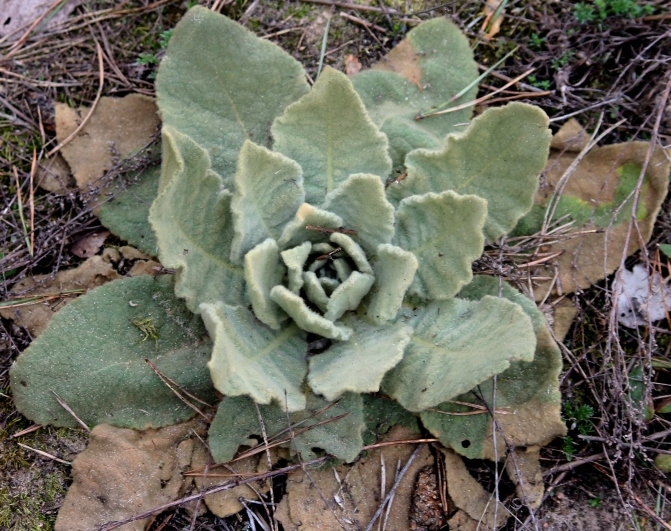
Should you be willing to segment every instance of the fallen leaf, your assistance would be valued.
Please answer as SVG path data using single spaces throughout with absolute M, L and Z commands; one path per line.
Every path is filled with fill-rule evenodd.
M 485 40 L 489 40 L 499 33 L 504 16 L 505 10 L 501 10 L 497 13 L 496 12 L 501 3 L 501 0 L 487 0 L 483 12 L 485 19 L 480 30 Z
M 278 507 L 276 517 L 287 531 L 309 530 L 316 529 L 323 531 L 359 530 L 367 525 L 381 502 L 381 453 L 384 457 L 386 472 L 385 492 L 389 492 L 393 484 L 398 462 L 402 468 L 415 449 L 414 445 L 401 444 L 369 450 L 357 463 L 327 469 L 309 470 L 309 476 L 302 471 L 291 472 L 287 479 L 287 492 Z M 410 504 L 417 474 L 424 467 L 432 464 L 433 456 L 425 444 L 402 479 L 396 491 L 387 522 L 387 531 L 407 531 L 409 527 Z M 383 440 L 396 440 L 419 437 L 419 435 L 396 425 Z
M 574 319 L 577 314 L 578 310 L 577 306 L 569 298 L 564 298 L 559 301 L 552 304 L 552 318 L 551 322 L 553 327 L 554 335 L 558 342 L 562 342 L 568 333 Z
M 239 499 L 258 500 L 257 492 L 263 494 L 269 491 L 270 482 L 266 480 L 239 486 L 229 490 L 213 494 L 205 497 L 204 501 L 208 509 L 216 516 L 223 518 L 237 513 L 244 508 Z M 214 469 L 210 468 L 204 480 L 201 476 L 195 476 L 194 480 L 198 489 L 207 488 L 223 484 L 234 479 L 233 473 L 238 473 L 244 476 L 268 471 L 267 456 L 264 452 L 225 466 L 218 466 Z M 204 469 L 209 457 L 207 450 L 201 445 L 194 454 L 192 468 L 199 470 Z M 271 454 L 271 459 L 276 460 L 277 453 L 272 449 Z M 218 473 L 228 474 L 228 477 L 217 476 Z
M 516 448 L 510 453 L 506 462 L 506 470 L 509 477 L 516 486 L 516 491 L 518 499 L 525 505 L 531 509 L 535 509 L 539 508 L 543 500 L 544 488 L 543 476 L 540 464 L 540 446 L 532 446 L 525 448 Z
M 0 37 L 11 35 L 8 40 L 11 42 L 21 37 L 31 24 L 47 11 L 49 7 L 53 4 L 53 0 L 2 0 L 2 13 L 0 17 Z M 67 2 L 63 2 L 47 16 L 43 20 L 31 33 L 33 37 L 48 28 L 65 21 L 74 8 L 81 4 L 80 0 L 71 0 Z
M 138 94 L 131 94 L 123 98 L 102 97 L 90 118 L 73 139 L 60 150 L 69 165 L 79 188 L 83 192 L 101 189 L 103 184 L 101 178 L 117 163 L 134 155 L 153 140 L 158 131 L 160 124 L 154 99 Z M 58 142 L 62 142 L 77 128 L 88 113 L 88 108 L 71 109 L 68 105 L 58 103 L 55 107 L 56 134 Z
M 76 189 L 76 182 L 71 174 L 69 166 L 60 154 L 56 154 L 52 158 L 44 160 L 38 165 L 36 173 L 35 180 L 38 186 L 47 191 L 59 195 L 64 195 Z
M 77 268 L 61 271 L 55 275 L 39 275 L 21 280 L 15 284 L 9 294 L 11 299 L 20 299 L 28 297 L 41 296 L 47 297 L 62 293 L 67 290 L 80 289 L 88 290 L 120 277 L 112 265 L 113 257 L 109 252 L 89 258 Z M 0 315 L 5 318 L 11 319 L 21 326 L 25 327 L 33 338 L 37 337 L 46 327 L 53 314 L 74 298 L 74 295 L 53 298 L 33 304 L 11 308 L 0 308 Z
M 362 70 L 362 65 L 356 56 L 350 54 L 345 57 L 345 71 L 348 76 L 353 75 L 357 73 Z
M 74 460 L 72 470 L 73 482 L 59 511 L 54 531 L 90 531 L 108 522 L 122 520 L 177 499 L 186 491 L 190 482 L 185 482 L 181 474 L 190 466 L 194 447 L 200 441 L 188 438 L 199 422 L 192 421 L 159 429 L 139 431 L 100 424 L 93 429 L 88 447 Z M 125 531 L 144 531 L 147 519 L 135 521 L 120 528 Z
M 629 233 L 629 223 L 632 213 L 632 193 L 650 147 L 649 142 L 631 142 L 593 148 L 580 162 L 562 190 L 555 216 L 574 221 L 574 227 L 557 242 L 543 248 L 543 252 L 549 255 L 560 253 L 557 257 L 532 271 L 533 276 L 548 279 L 538 281 L 534 288 L 535 300 L 543 300 L 550 292 L 560 295 L 587 288 L 613 272 L 620 264 L 623 255 L 631 255 L 649 240 L 656 217 L 667 192 L 671 163 L 661 147 L 655 145 L 648 165 L 637 211 L 637 226 Z M 581 137 L 575 123 L 569 122 L 557 133 L 548 161 L 532 212 L 519 223 L 516 233 L 532 234 L 539 229 L 547 207 L 565 172 L 574 162 L 586 139 Z M 570 138 L 578 142 L 571 147 Z
M 482 486 L 468 471 L 464 462 L 461 457 L 451 450 L 441 448 L 445 471 L 448 493 L 454 504 L 465 513 L 458 518 L 462 521 L 458 529 L 471 529 L 465 526 L 468 522 L 466 515 L 477 525 L 472 529 L 476 529 L 480 525 L 479 529 L 497 529 L 505 524 L 509 514 L 506 508 L 489 493 Z M 450 530 L 453 525 L 450 521 Z M 494 507 L 498 503 L 498 508 Z
M 94 233 L 86 236 L 76 241 L 71 247 L 71 251 L 77 256 L 83 258 L 87 258 L 96 255 L 101 248 L 110 233 L 109 231 L 101 231 L 103 232 Z

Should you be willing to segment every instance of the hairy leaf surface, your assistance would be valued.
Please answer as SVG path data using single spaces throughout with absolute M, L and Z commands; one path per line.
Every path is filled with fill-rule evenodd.
M 487 211 L 486 201 L 476 196 L 461 196 L 451 191 L 439 193 L 431 193 L 409 197 L 401 202 L 397 215 L 396 233 L 394 243 L 401 248 L 414 254 L 418 261 L 419 266 L 409 290 L 410 294 L 415 294 L 427 299 L 446 299 L 452 297 L 472 278 L 471 263 L 482 255 L 484 247 L 484 239 L 482 231 Z
M 378 391 L 384 375 L 401 361 L 404 350 L 411 338 L 412 328 L 401 323 L 396 323 L 389 326 L 372 326 L 360 321 L 352 321 L 353 335 L 348 342 L 334 343 L 326 352 L 310 357 L 308 382 L 313 390 L 330 400 L 337 398 L 346 391 L 365 393 Z
M 472 389 L 486 380 L 508 368 L 511 362 L 521 360 L 532 361 L 536 345 L 536 340 L 530 319 L 519 306 L 507 300 L 487 296 L 479 301 L 469 301 L 458 299 L 434 302 L 410 312 L 402 322 L 414 328 L 412 338 L 401 363 L 387 375 L 383 383 L 383 390 L 397 400 L 408 410 L 418 412 L 434 407 Z
M 373 121 L 389 138 L 391 156 L 395 167 L 402 167 L 406 153 L 417 148 L 437 148 L 441 146 L 446 135 L 459 129 L 458 124 L 468 123 L 473 108 L 469 106 L 458 111 L 416 120 L 417 115 L 448 103 L 454 96 L 477 78 L 478 71 L 469 42 L 459 28 L 445 18 L 436 18 L 425 22 L 409 32 L 405 39 L 370 70 L 363 71 L 352 77 L 352 83 L 362 99 Z M 477 83 L 451 105 L 455 106 L 472 101 L 477 93 Z
M 286 413 L 285 408 L 275 404 L 257 406 L 264 425 L 267 436 L 273 440 L 286 440 L 285 446 L 291 446 L 292 452 L 299 452 L 303 461 L 315 457 L 314 449 L 319 448 L 339 459 L 351 461 L 357 457 L 363 445 L 362 434 L 364 428 L 363 415 L 363 402 L 360 395 L 347 394 L 333 405 L 321 398 L 309 393 L 306 410 L 293 413 Z M 256 406 L 252 400 L 246 397 L 227 397 L 222 400 L 209 431 L 209 443 L 212 454 L 216 462 L 225 462 L 231 460 L 240 445 L 251 445 L 257 443 L 263 443 L 262 432 Z M 330 422 L 327 420 L 344 415 L 344 416 Z M 295 432 L 292 442 L 291 431 Z
M 566 434 L 560 411 L 561 402 L 558 377 L 562 368 L 561 352 L 548 330 L 543 314 L 536 308 L 535 303 L 507 284 L 499 285 L 498 279 L 478 275 L 458 296 L 475 301 L 486 295 L 498 295 L 501 289 L 501 296 L 517 304 L 530 317 L 537 340 L 533 361 L 517 361 L 496 377 L 496 400 L 493 399 L 494 383 L 492 379 L 482 383 L 477 394 L 470 392 L 459 396 L 454 400 L 496 409 L 496 421 L 499 428 L 505 435 L 509 443 L 519 446 L 545 445 L 557 436 Z M 422 422 L 442 443 L 469 458 L 495 458 L 490 414 L 450 415 L 450 413 L 461 413 L 477 411 L 471 407 L 448 402 L 437 406 L 436 411 L 426 411 L 421 414 Z M 497 447 L 500 457 L 506 449 L 506 442 L 499 437 Z
M 275 121 L 272 127 L 275 150 L 298 162 L 304 172 L 306 201 L 320 206 L 326 194 L 334 190 L 353 173 L 367 173 L 377 175 L 384 179 L 391 172 L 391 161 L 387 153 L 387 139 L 370 120 L 360 99 L 345 75 L 327 67 L 318 79 L 310 93 L 286 109 L 285 113 Z
M 460 194 L 474 194 L 487 200 L 487 218 L 484 229 L 487 240 L 492 241 L 513 229 L 519 219 L 530 211 L 538 184 L 538 177 L 546 164 L 551 137 L 547 115 L 537 107 L 520 103 L 510 103 L 506 107 L 490 109 L 474 120 L 471 125 L 463 134 L 450 135 L 441 149 L 434 151 L 419 149 L 408 154 L 406 161 L 408 176 L 402 181 L 390 187 L 390 197 L 398 199 L 410 195 L 451 190 Z
M 233 238 L 233 223 L 230 211 L 232 195 L 222 187 L 221 177 L 210 169 L 210 161 L 206 152 L 191 139 L 166 126 L 163 131 L 164 143 L 164 166 L 161 184 L 163 188 L 150 210 L 150 221 L 156 233 L 160 251 L 159 257 L 163 266 L 177 270 L 176 295 L 186 299 L 189 308 L 198 314 L 200 303 L 221 301 L 231 304 L 243 304 L 245 300 L 243 270 L 240 265 L 231 262 L 230 251 Z
M 207 151 L 212 160 L 212 169 L 223 177 L 224 186 L 229 187 L 232 183 L 239 151 L 246 139 L 270 148 L 269 128 L 273 121 L 288 105 L 307 93 L 309 89 L 302 66 L 288 54 L 267 40 L 261 40 L 242 26 L 203 7 L 198 6 L 189 10 L 175 28 L 157 75 L 157 99 L 164 125 L 171 126 L 190 137 Z M 255 75 L 240 75 L 251 71 Z
M 172 275 L 153 277 L 144 276 L 115 280 L 93 290 L 71 302 L 53 317 L 49 326 L 19 357 L 10 372 L 14 401 L 18 410 L 36 423 L 72 427 L 77 426 L 76 420 L 57 402 L 52 391 L 59 395 L 88 426 L 107 423 L 122 427 L 140 429 L 161 427 L 185 421 L 194 414 L 149 367 L 144 359 L 149 359 L 163 374 L 203 400 L 214 401 L 215 395 L 206 365 L 212 345 L 199 318 L 190 312 L 173 294 L 174 285 Z
M 211 360 L 208 364 L 214 385 L 222 394 L 230 396 L 248 395 L 261 404 L 268 404 L 273 400 L 288 407 L 291 412 L 305 408 L 305 399 L 300 387 L 307 371 L 307 365 L 305 359 L 307 344 L 301 331 L 296 326 L 287 326 L 279 331 L 274 331 L 258 322 L 250 311 L 243 307 L 217 303 L 201 305 L 201 310 L 204 322 L 214 342 Z

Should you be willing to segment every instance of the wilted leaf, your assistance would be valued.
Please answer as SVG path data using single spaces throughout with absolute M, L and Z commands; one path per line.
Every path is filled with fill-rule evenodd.
M 480 30 L 484 34 L 483 38 L 488 41 L 500 32 L 500 29 L 504 16 L 505 9 L 498 10 L 502 0 L 486 0 L 483 12 L 485 16 L 485 20 L 484 20 Z
M 308 460 L 314 457 L 314 450 L 319 448 L 329 454 L 346 461 L 353 461 L 361 450 L 363 443 L 361 435 L 364 428 L 361 395 L 347 394 L 329 408 L 330 402 L 308 393 L 306 410 L 287 414 L 284 408 L 275 404 L 258 406 L 269 439 L 276 435 L 275 440 L 286 440 L 286 446 L 291 448 L 292 453 L 299 452 L 302 460 Z M 220 404 L 209 431 L 209 446 L 216 462 L 228 462 L 233 458 L 239 446 L 263 443 L 262 430 L 254 402 L 247 397 L 225 397 Z M 296 433 L 292 440 L 289 425 L 301 422 L 293 428 L 295 432 L 308 428 L 304 433 Z M 328 420 L 339 416 L 343 416 L 330 422 Z
M 47 0 L 3 0 L 2 11 L 0 18 L 0 37 L 8 37 L 9 42 L 19 39 L 34 22 L 50 10 L 50 16 L 46 16 L 31 32 L 31 37 L 35 38 L 44 30 L 65 21 L 72 11 L 80 4 L 82 0 L 72 0 L 60 4 L 52 11 L 53 3 Z
M 387 153 L 388 144 L 387 139 L 370 120 L 359 97 L 347 77 L 328 66 L 317 80 L 311 92 L 289 107 L 275 121 L 271 130 L 274 140 L 273 149 L 298 162 L 303 171 L 306 201 L 315 205 L 321 205 L 327 193 L 332 192 L 352 174 L 357 173 L 374 174 L 384 180 L 391 170 L 391 161 Z
M 361 63 L 356 56 L 350 54 L 345 57 L 345 71 L 348 76 L 351 76 L 361 71 L 362 67 Z
M 154 99 L 140 94 L 131 94 L 123 98 L 104 97 L 100 99 L 92 115 L 76 136 L 60 150 L 68 163 L 81 191 L 86 192 L 93 187 L 101 187 L 103 183 L 100 179 L 120 160 L 127 159 L 149 144 L 157 134 L 160 124 Z M 66 104 L 57 104 L 55 108 L 55 116 L 57 140 L 62 143 L 79 125 L 88 112 L 89 108 L 72 109 Z
M 135 430 L 118 428 L 105 424 L 98 425 L 93 429 L 87 449 L 78 455 L 73 464 L 73 483 L 58 514 L 55 526 L 55 531 L 90 531 L 106 523 L 125 519 L 175 500 L 184 493 L 188 485 L 181 476 L 190 466 L 194 443 L 201 444 L 198 440 L 189 439 L 195 423 L 190 422 L 159 429 L 151 429 L 141 432 Z M 142 519 L 126 525 L 123 529 L 129 531 L 144 531 L 148 519 Z
M 110 233 L 109 231 L 101 231 L 86 236 L 78 240 L 72 245 L 71 250 L 76 256 L 83 258 L 88 258 L 93 256 L 98 253 Z
M 477 78 L 478 72 L 469 43 L 458 27 L 445 18 L 434 18 L 411 30 L 403 41 L 370 70 L 365 70 L 352 77 L 352 83 L 361 97 L 372 120 L 389 137 L 390 153 L 395 167 L 402 166 L 407 152 L 417 148 L 436 149 L 442 145 L 447 134 L 458 129 L 457 124 L 468 123 L 472 113 L 471 107 L 455 112 L 418 120 L 414 119 L 420 112 L 428 112 L 440 105 L 448 103 L 450 99 Z M 477 85 L 475 85 L 454 102 L 457 104 L 472 101 L 477 93 Z
M 21 354 L 9 372 L 15 404 L 20 412 L 35 422 L 60 426 L 77 426 L 75 420 L 59 404 L 52 393 L 56 392 L 88 426 L 105 423 L 134 428 L 159 427 L 186 420 L 195 414 L 161 380 L 146 363 L 147 358 L 165 375 L 204 400 L 213 400 L 214 393 L 206 365 L 212 345 L 198 316 L 191 314 L 182 302 L 175 298 L 173 278 L 169 275 L 155 278 L 145 276 L 114 281 L 96 289 L 72 302 L 54 316 L 48 329 Z
M 538 300 L 544 299 L 550 289 L 553 293 L 564 294 L 586 288 L 602 279 L 619 267 L 623 254 L 630 255 L 647 242 L 651 235 L 653 225 L 666 194 L 671 163 L 658 145 L 653 147 L 640 195 L 636 216 L 636 226 L 629 236 L 629 223 L 632 217 L 633 194 L 650 146 L 649 142 L 632 142 L 594 148 L 585 156 L 567 182 L 558 203 L 553 219 L 563 218 L 562 222 L 575 221 L 571 232 L 559 242 L 544 247 L 543 251 L 549 254 L 562 253 L 558 257 L 531 272 L 533 276 L 553 278 L 558 269 L 557 280 L 540 280 L 534 287 L 534 297 Z M 546 209 L 566 170 L 575 160 L 580 147 L 567 148 L 565 137 L 580 136 L 574 123 L 567 123 L 555 136 L 562 136 L 561 142 L 554 142 L 546 168 L 544 185 L 538 190 L 532 211 L 520 222 L 514 233 L 532 234 L 541 228 Z M 553 149 L 556 144 L 562 149 Z
M 284 109 L 309 91 L 302 66 L 288 54 L 272 43 L 260 39 L 239 24 L 206 8 L 197 6 L 188 11 L 175 28 L 157 75 L 157 96 L 162 115 L 163 123 L 190 137 L 207 152 L 212 161 L 212 170 L 222 177 L 224 186 L 232 185 L 237 159 L 244 140 L 249 139 L 258 144 L 270 147 L 270 124 Z M 251 71 L 255 75 L 240 75 Z
M 9 295 L 19 303 L 22 299 L 30 297 L 43 296 L 45 300 L 34 304 L 18 306 L 14 308 L 0 308 L 0 316 L 8 319 L 12 319 L 22 326 L 26 328 L 33 338 L 41 334 L 46 328 L 52 316 L 66 304 L 74 298 L 76 294 L 66 295 L 69 290 L 89 289 L 100 286 L 110 281 L 121 277 L 114 268 L 109 255 L 105 253 L 101 256 L 93 256 L 76 268 L 61 271 L 55 275 L 37 275 L 20 280 L 13 287 Z
M 70 171 L 69 167 L 60 153 L 56 153 L 53 157 L 44 160 L 38 165 L 35 177 L 35 181 L 38 186 L 49 192 L 59 195 L 64 195 L 76 189 L 76 182 Z
M 540 446 L 531 446 L 523 449 L 515 449 L 506 461 L 506 470 L 509 477 L 516 486 L 517 497 L 525 505 L 531 509 L 537 509 L 542 505 L 544 491 L 545 491 L 542 471 L 540 463 Z

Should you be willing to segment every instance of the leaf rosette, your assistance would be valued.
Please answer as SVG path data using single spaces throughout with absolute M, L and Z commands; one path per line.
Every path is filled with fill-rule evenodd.
M 514 104 L 486 111 L 460 133 L 454 131 L 471 113 L 416 122 L 412 118 L 426 106 L 449 100 L 478 74 L 466 39 L 444 18 L 420 25 L 409 34 L 402 57 L 410 66 L 389 60 L 388 71 L 350 78 L 327 67 L 310 89 L 301 66 L 285 52 L 226 18 L 199 7 L 191 9 L 175 29 L 157 76 L 157 97 L 163 120 L 162 171 L 149 217 L 157 239 L 161 264 L 175 270 L 175 293 L 192 313 L 200 314 L 212 341 L 212 353 L 208 365 L 214 387 L 226 396 L 210 429 L 210 444 L 216 460 L 227 460 L 255 431 L 257 412 L 279 428 L 290 413 L 292 421 L 305 422 L 338 398 L 337 421 L 296 437 L 296 448 L 303 454 L 320 447 L 343 459 L 353 460 L 363 444 L 365 394 L 381 391 L 415 414 L 439 409 L 509 369 L 533 361 L 537 337 L 528 313 L 511 297 L 458 298 L 458 293 L 472 281 L 471 263 L 482 255 L 485 243 L 508 233 L 529 210 L 548 151 L 550 138 L 546 114 L 530 105 Z M 442 65 L 446 45 L 458 52 L 461 77 L 446 75 Z M 249 417 L 233 431 L 226 428 L 240 415 Z M 404 179 L 391 173 L 401 163 L 408 172 Z M 323 339 L 319 354 L 309 350 L 314 339 Z M 392 124 L 385 121 L 387 108 L 394 110 Z

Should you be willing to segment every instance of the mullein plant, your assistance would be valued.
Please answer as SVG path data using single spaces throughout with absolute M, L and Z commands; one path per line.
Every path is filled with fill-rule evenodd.
M 48 329 L 20 356 L 10 372 L 16 408 L 36 423 L 75 426 L 75 422 L 56 400 L 54 392 L 88 425 L 103 423 L 139 429 L 169 425 L 189 419 L 194 413 L 173 391 L 192 402 L 219 403 L 208 434 L 214 460 L 224 463 L 260 432 L 259 413 L 269 434 L 283 432 L 289 423 L 302 422 L 291 447 L 305 459 L 320 451 L 350 462 L 362 451 L 364 430 L 376 431 L 375 419 L 414 414 L 443 444 L 468 457 L 500 458 L 509 446 L 543 445 L 563 432 L 558 385 L 561 355 L 534 303 L 500 279 L 472 275 L 471 264 L 482 255 L 485 244 L 505 236 L 529 210 L 548 154 L 551 135 L 546 114 L 534 106 L 516 103 L 488 110 L 470 122 L 472 106 L 445 113 L 445 103 L 460 93 L 452 107 L 475 98 L 477 70 L 466 38 L 445 18 L 419 24 L 377 67 L 350 78 L 327 66 L 311 88 L 301 65 L 274 44 L 262 40 L 224 16 L 194 6 L 176 27 L 157 75 L 157 95 L 162 121 L 162 173 L 149 219 L 157 238 L 160 262 L 176 275 L 120 279 L 88 292 L 55 315 Z M 143 342 L 137 322 L 151 323 L 157 339 Z M 148 358 L 164 380 L 147 365 Z

